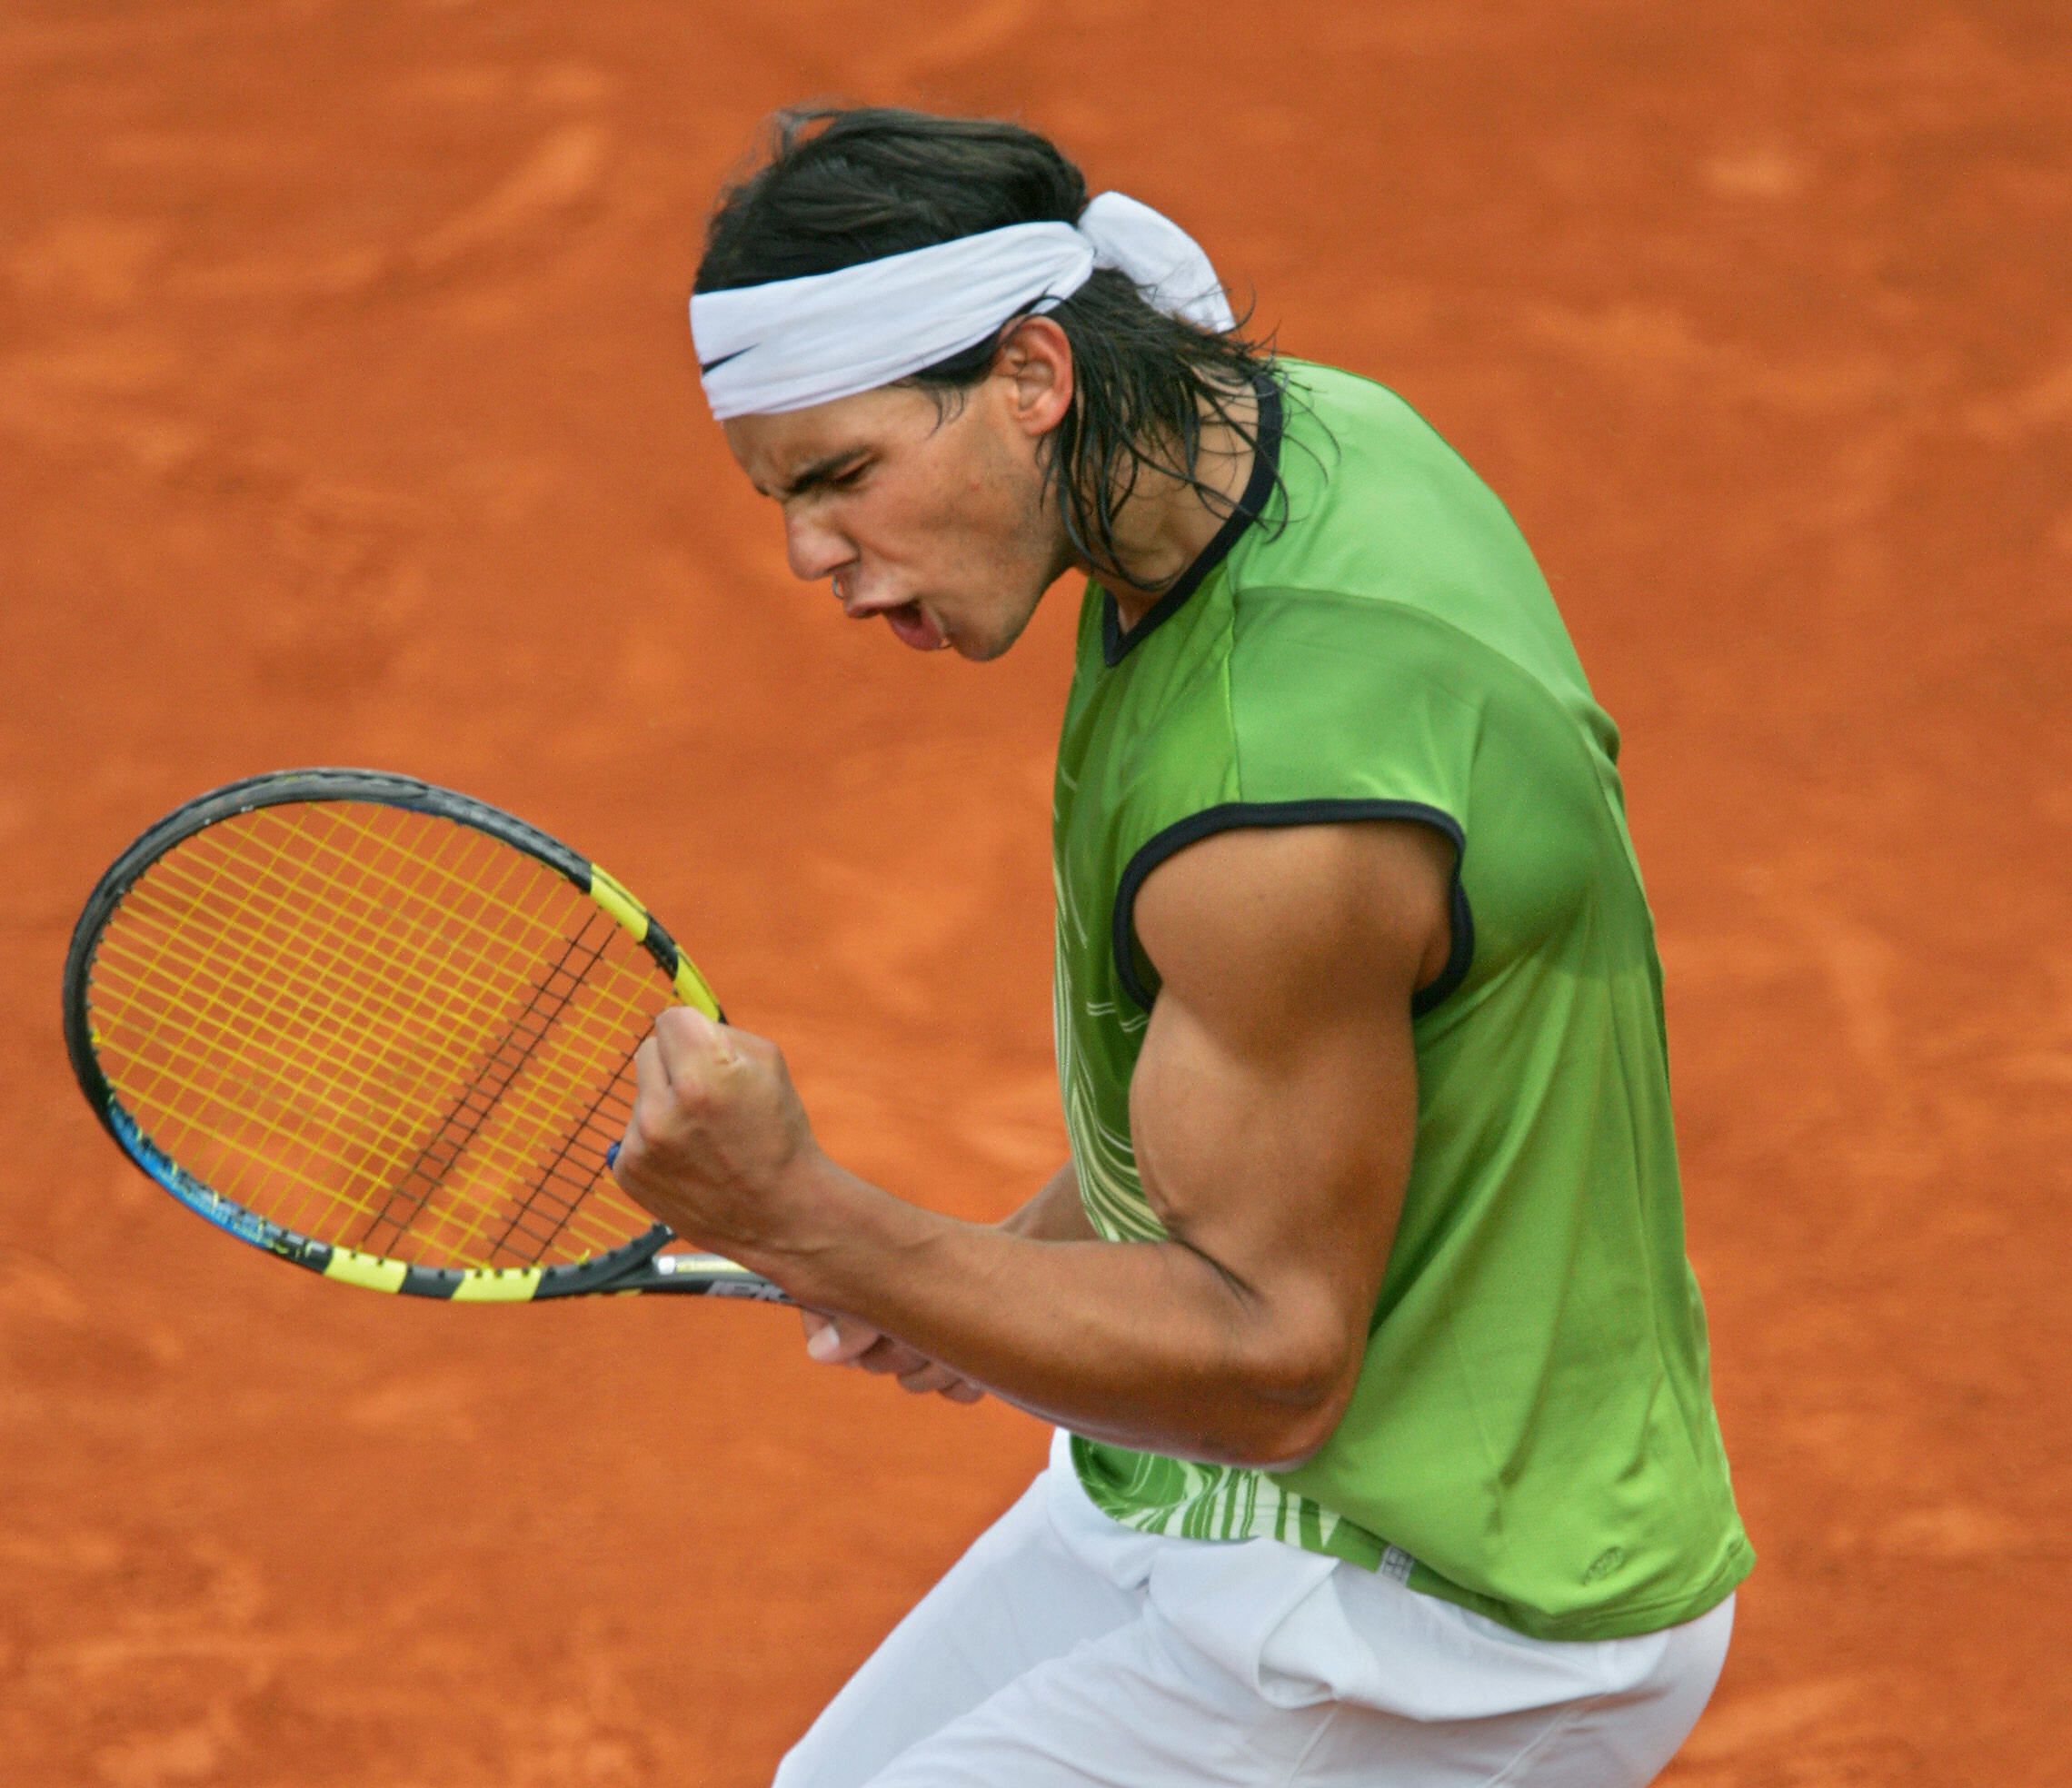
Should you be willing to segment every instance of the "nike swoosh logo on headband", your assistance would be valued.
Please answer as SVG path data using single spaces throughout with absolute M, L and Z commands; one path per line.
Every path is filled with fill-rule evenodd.
M 754 344 L 708 362 L 701 363 L 700 369 L 702 377 L 752 351 Z

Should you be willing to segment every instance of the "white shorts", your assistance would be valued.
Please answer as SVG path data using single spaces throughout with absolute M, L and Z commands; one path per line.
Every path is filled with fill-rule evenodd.
M 1102 1515 L 1080 1487 L 1060 1437 L 1048 1469 L 881 1645 L 779 1767 L 776 1788 L 1195 1788 L 1199 1784 L 1356 1784 L 1370 1788 L 1640 1788 L 1667 1763 L 1703 1711 L 1728 1651 L 1732 1600 L 1685 1625 L 1636 1637 L 1580 1644 L 1536 1640 L 1373 1572 L 1270 1540 L 1208 1543 L 1140 1535 Z

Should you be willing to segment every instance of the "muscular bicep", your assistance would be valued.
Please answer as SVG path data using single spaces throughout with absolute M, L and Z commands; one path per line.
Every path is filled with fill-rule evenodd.
M 1220 833 L 1177 854 L 1147 879 L 1136 904 L 1137 933 L 1161 981 L 1131 1087 L 1131 1125 L 1145 1192 L 1172 1237 L 1212 1262 L 1274 1346 L 1286 1348 L 1292 1389 L 1341 1407 L 1356 1373 L 1410 1170 L 1418 1096 L 1410 1002 L 1445 962 L 1452 845 L 1439 834 L 1411 823 L 1379 822 Z

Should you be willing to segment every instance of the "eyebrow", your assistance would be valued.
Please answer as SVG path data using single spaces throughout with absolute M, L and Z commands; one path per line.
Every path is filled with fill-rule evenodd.
M 780 501 L 797 496 L 823 482 L 867 452 L 868 449 L 860 445 L 852 445 L 806 464 L 775 492 L 764 492 L 764 495 L 775 495 Z

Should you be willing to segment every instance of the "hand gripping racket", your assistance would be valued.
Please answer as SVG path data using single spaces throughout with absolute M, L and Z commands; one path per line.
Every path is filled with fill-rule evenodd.
M 240 1239 L 333 1279 L 383 1291 L 462 1301 L 522 1301 L 586 1293 L 677 1292 L 785 1301 L 776 1286 L 717 1255 L 672 1250 L 673 1236 L 621 1192 L 608 1168 L 633 1106 L 633 1055 L 661 1009 L 678 1001 L 722 1016 L 702 975 L 621 883 L 553 839 L 488 804 L 399 775 L 316 768 L 254 777 L 199 797 L 150 827 L 107 870 L 89 897 L 73 936 L 65 973 L 65 1032 L 75 1078 L 106 1128 L 136 1164 L 184 1204 Z

